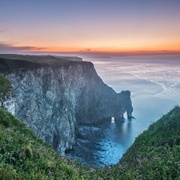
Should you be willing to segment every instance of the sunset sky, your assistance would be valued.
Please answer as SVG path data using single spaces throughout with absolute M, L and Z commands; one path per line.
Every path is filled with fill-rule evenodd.
M 0 0 L 0 53 L 17 53 L 40 52 L 133 52 L 176 51 L 180 51 L 180 0 Z

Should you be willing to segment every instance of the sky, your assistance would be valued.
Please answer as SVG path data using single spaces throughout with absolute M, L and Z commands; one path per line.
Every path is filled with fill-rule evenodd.
M 72 52 L 121 53 L 157 52 L 180 52 L 180 0 L 0 0 L 0 53 L 8 53 L 53 52 Z

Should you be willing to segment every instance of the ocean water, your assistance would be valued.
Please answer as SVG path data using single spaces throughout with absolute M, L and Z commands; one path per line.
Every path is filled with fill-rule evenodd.
M 168 55 L 164 56 L 160 55 L 156 56 L 129 56 L 98 58 L 84 57 L 84 60 L 93 62 L 93 63 L 98 74 L 108 86 L 112 87 L 117 92 L 124 90 L 130 90 L 134 110 L 133 115 L 135 118 L 130 121 L 126 119 L 123 124 L 107 124 L 101 127 L 81 127 L 83 139 L 79 138 L 73 152 L 67 153 L 68 156 L 76 159 L 85 164 L 100 167 L 118 163 L 119 160 L 138 135 L 148 128 L 149 125 L 156 121 L 176 105 L 180 105 L 180 56 L 176 55 Z

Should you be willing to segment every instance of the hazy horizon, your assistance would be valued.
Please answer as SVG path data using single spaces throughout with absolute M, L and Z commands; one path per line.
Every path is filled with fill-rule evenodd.
M 0 5 L 0 53 L 63 53 L 75 53 L 114 54 L 118 53 L 122 54 L 161 53 L 180 53 L 180 1 L 174 0 L 165 0 L 167 1 L 157 0 L 146 1 L 140 0 L 124 0 L 120 1 L 114 0 L 106 0 L 102 1 L 90 0 L 73 0 L 62 0 L 58 1 L 54 0 L 47 0 L 39 1 L 33 0 L 29 1 L 19 0 L 14 1 L 10 0 L 1 0 Z

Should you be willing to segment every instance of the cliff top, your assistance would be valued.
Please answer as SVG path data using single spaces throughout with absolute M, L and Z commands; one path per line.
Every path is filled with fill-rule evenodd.
M 10 54 L 0 54 L 0 71 L 8 71 L 17 69 L 22 68 L 27 68 L 27 69 L 31 68 L 35 68 L 45 66 L 57 67 L 62 66 L 67 66 L 75 64 L 85 64 L 89 63 L 92 64 L 92 63 L 84 61 L 82 61 L 82 58 L 78 57 L 61 56 L 43 55 L 28 55 Z
M 61 61 L 82 61 L 82 58 L 78 57 L 68 56 L 61 56 L 45 55 L 28 55 L 12 54 L 0 54 L 0 58 L 2 59 L 17 60 L 22 60 L 32 62 L 38 63 L 49 64 L 59 63 Z

